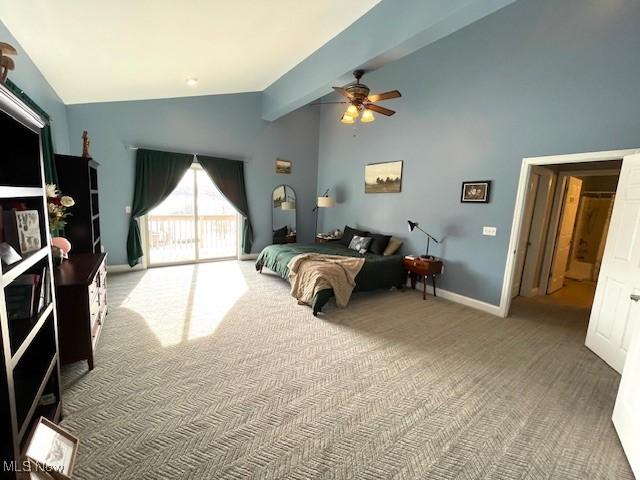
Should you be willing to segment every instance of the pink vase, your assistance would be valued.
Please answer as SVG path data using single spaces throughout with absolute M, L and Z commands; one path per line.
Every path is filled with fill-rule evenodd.
M 58 248 L 62 251 L 63 255 L 63 258 L 68 258 L 68 254 L 71 249 L 71 244 L 66 238 L 62 237 L 53 237 L 51 241 L 52 246 L 54 246 Z

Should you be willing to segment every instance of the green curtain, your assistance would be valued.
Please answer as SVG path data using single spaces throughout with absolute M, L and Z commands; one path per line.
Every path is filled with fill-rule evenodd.
M 249 213 L 244 174 L 244 162 L 220 158 L 202 156 L 198 155 L 197 158 L 200 164 L 220 191 L 244 218 L 242 244 L 244 253 L 250 253 L 253 242 L 253 233 Z
M 21 89 L 8 78 L 4 84 L 8 89 L 45 120 L 46 124 L 41 130 L 41 137 L 43 158 L 45 178 L 46 183 L 51 184 L 58 184 L 58 179 L 55 164 L 55 155 L 52 138 L 52 134 L 49 115 L 38 105 Z
M 135 266 L 143 255 L 140 231 L 137 219 L 147 213 L 162 202 L 176 187 L 193 162 L 193 155 L 158 151 L 142 149 L 138 149 L 136 157 L 136 167 L 133 202 L 127 241 L 127 250 L 128 262 L 131 267 Z

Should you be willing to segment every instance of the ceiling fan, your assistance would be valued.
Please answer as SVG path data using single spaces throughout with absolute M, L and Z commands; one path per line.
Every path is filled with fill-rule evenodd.
M 386 116 L 391 116 L 397 112 L 375 104 L 375 102 L 401 97 L 401 93 L 397 90 L 392 90 L 384 93 L 370 94 L 370 88 L 364 84 L 359 82 L 365 72 L 364 70 L 355 70 L 353 73 L 356 81 L 342 87 L 332 87 L 335 91 L 339 93 L 347 99 L 347 101 L 335 102 L 324 102 L 311 104 L 316 105 L 329 103 L 334 104 L 350 104 L 341 118 L 341 122 L 347 124 L 353 124 L 360 115 L 360 122 L 367 123 L 376 120 L 372 112 L 376 112 Z

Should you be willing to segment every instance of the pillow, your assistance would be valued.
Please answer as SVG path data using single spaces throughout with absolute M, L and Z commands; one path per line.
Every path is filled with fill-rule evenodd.
M 372 237 L 366 237 L 354 235 L 349 245 L 350 249 L 358 251 L 361 254 L 365 254 L 372 240 Z
M 284 243 L 284 240 L 288 233 L 288 228 L 289 227 L 285 226 L 281 228 L 273 231 L 273 243 L 276 244 Z
M 403 244 L 403 241 L 397 238 L 393 237 L 391 237 L 385 250 L 384 251 L 383 255 L 385 256 L 389 256 L 394 254 L 400 249 Z
M 391 238 L 391 235 L 376 234 L 370 233 L 369 235 L 372 240 L 369 246 L 369 251 L 374 254 L 382 255 L 387 247 Z
M 343 235 L 341 238 L 340 243 L 348 247 L 349 247 L 352 239 L 354 235 L 365 237 L 367 236 L 368 232 L 359 230 L 358 229 L 354 229 L 348 226 L 345 226 Z

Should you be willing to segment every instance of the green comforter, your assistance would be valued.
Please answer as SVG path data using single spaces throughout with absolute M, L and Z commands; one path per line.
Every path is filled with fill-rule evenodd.
M 401 255 L 384 256 L 367 253 L 362 255 L 337 242 L 330 242 L 322 244 L 287 244 L 271 245 L 264 248 L 256 261 L 256 269 L 260 270 L 265 267 L 275 272 L 283 278 L 288 280 L 288 263 L 294 256 L 304 253 L 316 253 L 365 258 L 365 262 L 355 280 L 356 284 L 354 291 L 368 291 L 401 286 L 405 279 L 405 272 L 403 267 Z M 326 293 L 314 303 L 314 313 L 317 313 L 328 299 Z

